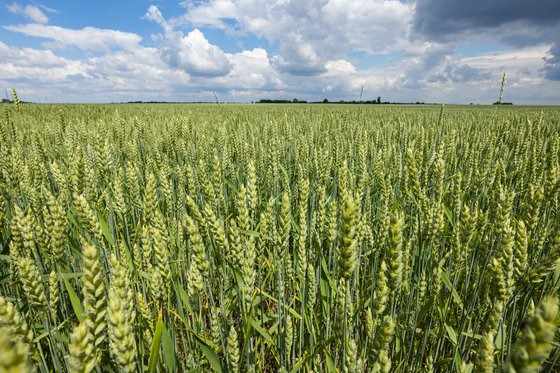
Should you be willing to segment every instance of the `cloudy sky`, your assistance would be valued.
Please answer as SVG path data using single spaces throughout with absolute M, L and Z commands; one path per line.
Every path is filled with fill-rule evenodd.
M 228 0 L 152 1 L 130 0 L 108 1 L 0 1 L 0 83 L 4 88 L 17 87 L 21 99 L 42 102 L 103 102 L 136 100 L 211 101 L 215 90 L 220 100 L 245 102 L 266 98 L 321 100 L 358 99 L 362 85 L 364 100 L 381 96 L 383 100 L 459 103 L 489 103 L 497 100 L 502 73 L 507 71 L 508 77 L 504 100 L 516 103 L 560 104 L 560 0 L 418 0 L 414 1 L 350 0 Z

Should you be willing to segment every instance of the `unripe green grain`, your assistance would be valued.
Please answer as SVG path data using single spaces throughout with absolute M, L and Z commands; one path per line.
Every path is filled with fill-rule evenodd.
M 12 88 L 13 102 L 14 103 L 15 111 L 19 113 L 21 110 L 21 108 L 19 98 L 17 94 L 17 92 L 15 88 Z
M 73 199 L 76 211 L 81 221 L 87 228 L 89 234 L 99 242 L 103 242 L 103 231 L 94 211 L 89 204 L 85 196 L 81 195 L 74 194 Z
M 106 332 L 107 299 L 105 291 L 105 281 L 100 259 L 97 249 L 94 245 L 86 244 L 83 249 L 82 260 L 82 268 L 83 272 L 82 281 L 83 285 L 82 290 L 85 317 L 91 321 L 88 325 L 88 334 L 92 334 L 92 342 L 96 352 L 99 357 L 105 347 Z
M 357 242 L 356 235 L 356 226 L 359 216 L 357 206 L 352 196 L 346 195 L 343 202 L 342 212 L 341 239 L 340 250 L 338 259 L 339 273 L 342 278 L 349 280 L 354 270 L 356 262 L 356 246 Z
M 39 270 L 32 259 L 23 257 L 18 260 L 18 272 L 26 295 L 30 305 L 40 311 L 41 313 L 47 309 L 47 303 L 45 289 Z
M 357 345 L 354 339 L 350 339 L 346 345 L 343 372 L 348 373 L 356 373 L 358 368 L 357 363 Z
M 120 371 L 132 373 L 136 371 L 136 344 L 134 336 L 134 323 L 135 315 L 133 299 L 133 293 L 126 269 L 119 263 L 114 255 L 111 259 L 112 267 L 112 278 L 108 293 L 107 318 L 110 349 L 114 360 L 116 361 Z
M 290 314 L 285 315 L 284 326 L 284 335 L 285 349 L 288 356 L 291 356 L 291 351 L 294 339 L 294 334 L 293 336 L 294 331 L 293 329 L 292 318 Z
M 490 373 L 494 372 L 495 365 L 494 362 L 494 332 L 489 332 L 484 334 L 479 342 L 479 346 L 477 352 L 477 356 L 475 366 L 475 372 L 480 373 Z
M 255 216 L 257 207 L 258 200 L 257 185 L 257 179 L 255 166 L 253 161 L 250 161 L 247 166 L 247 202 L 249 211 Z
M 0 326 L 0 372 L 5 373 L 24 373 L 36 371 L 29 358 L 29 348 L 21 340 L 17 339 L 13 340 L 10 336 L 10 331 L 5 327 Z
M 232 372 L 237 372 L 239 368 L 240 353 L 239 348 L 239 344 L 238 340 L 237 333 L 233 325 L 229 328 L 229 334 L 227 340 L 227 347 L 228 361 Z
M 558 299 L 554 296 L 546 296 L 540 303 L 534 315 L 526 326 L 523 336 L 515 343 L 509 356 L 506 367 L 506 372 L 538 372 L 542 363 L 549 355 L 553 348 L 552 344 L 557 327 L 555 322 L 558 316 Z
M 85 318 L 79 325 L 75 327 L 70 337 L 70 343 L 68 347 L 69 351 L 69 355 L 67 359 L 68 371 L 71 373 L 87 373 L 92 371 L 96 365 L 96 354 L 93 342 L 93 336 L 90 332 L 93 326 L 88 318 Z
M 207 225 L 210 229 L 212 233 L 215 240 L 222 249 L 226 251 L 228 250 L 229 245 L 226 237 L 224 228 L 222 222 L 218 220 L 215 213 L 211 208 L 209 204 L 206 204 L 204 210 L 205 215 L 206 217 Z
M 307 295 L 308 307 L 309 309 L 313 309 L 315 305 L 317 296 L 316 280 L 315 271 L 314 267 L 310 264 L 308 264 L 307 269 Z
M 279 244 L 282 250 L 284 250 L 288 248 L 291 229 L 291 218 L 290 195 L 286 190 L 282 195 L 280 210 L 279 225 L 279 236 L 280 240 Z
M 389 236 L 388 250 L 389 258 L 389 285 L 392 291 L 398 292 L 402 286 L 403 274 L 403 267 L 402 248 L 403 242 L 402 233 L 404 222 L 403 215 L 397 214 L 392 218 Z
M 388 373 L 391 368 L 391 362 L 389 352 L 389 346 L 393 337 L 395 325 L 393 318 L 388 315 L 386 315 L 376 332 L 372 355 L 373 357 L 374 371 Z
M 528 242 L 527 231 L 524 223 L 522 220 L 518 220 L 515 229 L 514 259 L 513 268 L 514 266 L 514 277 L 516 281 L 523 277 L 527 269 L 528 261 L 527 255 Z
M 52 319 L 56 321 L 57 317 L 58 303 L 59 305 L 60 297 L 58 279 L 57 272 L 51 271 L 49 278 L 49 307 Z
M 387 266 L 383 260 L 379 267 L 376 283 L 375 294 L 374 309 L 374 319 L 378 320 L 385 310 L 386 308 L 390 289 L 387 284 L 387 278 L 386 274 L 388 270 Z
M 9 332 L 8 334 L 13 337 L 20 340 L 31 349 L 33 344 L 33 331 L 29 328 L 27 323 L 16 308 L 14 304 L 4 298 L 5 297 L 0 296 L 0 328 Z

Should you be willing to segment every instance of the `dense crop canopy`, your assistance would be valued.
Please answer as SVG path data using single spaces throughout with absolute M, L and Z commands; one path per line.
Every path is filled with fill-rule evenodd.
M 101 105 L 5 105 L 0 125 L 0 369 L 36 369 L 40 371 L 209 371 L 402 372 L 425 371 L 558 371 L 560 352 L 554 340 L 558 310 L 557 298 L 560 252 L 560 113 L 557 108 L 447 107 L 425 106 L 385 106 Z

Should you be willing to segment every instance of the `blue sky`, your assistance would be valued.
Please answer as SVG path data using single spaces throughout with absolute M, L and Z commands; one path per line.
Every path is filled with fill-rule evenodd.
M 267 98 L 322 100 L 357 99 L 363 86 L 365 100 L 382 96 L 383 100 L 459 103 L 488 103 L 496 100 L 502 74 L 507 71 L 508 79 L 504 99 L 516 103 L 560 104 L 560 2 L 553 0 L 531 2 L 516 0 L 419 0 L 415 1 L 353 0 L 298 0 L 120 1 L 0 1 L 0 83 L 4 88 L 17 87 L 22 99 L 43 102 L 105 102 L 137 100 L 212 101 L 214 90 L 223 101 L 244 102 Z

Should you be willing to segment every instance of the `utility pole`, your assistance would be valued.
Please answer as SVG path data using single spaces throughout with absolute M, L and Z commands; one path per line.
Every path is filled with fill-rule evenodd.
M 211 91 L 213 92 L 216 102 L 218 105 L 219 107 L 219 102 L 216 94 L 214 90 Z

